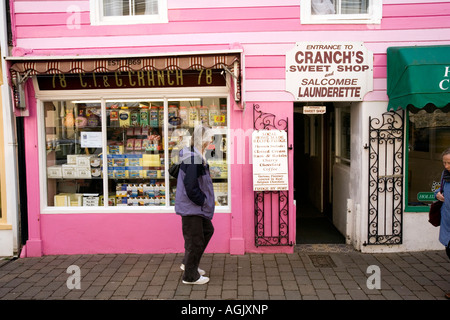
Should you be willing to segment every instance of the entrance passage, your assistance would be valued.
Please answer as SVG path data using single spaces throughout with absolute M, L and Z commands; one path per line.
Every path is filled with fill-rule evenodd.
M 345 243 L 345 238 L 333 224 L 332 194 L 333 178 L 333 167 L 335 160 L 335 109 L 332 103 L 326 104 L 326 114 L 303 114 L 303 103 L 294 103 L 294 197 L 296 204 L 296 244 Z

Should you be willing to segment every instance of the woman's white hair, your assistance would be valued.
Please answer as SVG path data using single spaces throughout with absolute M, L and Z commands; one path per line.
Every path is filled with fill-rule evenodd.
M 213 136 L 213 131 L 209 127 L 201 125 L 194 127 L 194 129 L 192 141 L 194 147 L 200 151 L 202 151 L 202 144 L 207 141 L 209 142 Z

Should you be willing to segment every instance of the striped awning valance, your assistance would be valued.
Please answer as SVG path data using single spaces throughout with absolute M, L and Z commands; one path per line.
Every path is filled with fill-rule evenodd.
M 10 69 L 12 73 L 16 73 L 32 75 L 47 74 L 72 73 L 101 73 L 121 71 L 180 70 L 221 69 L 225 67 L 231 70 L 234 68 L 235 62 L 239 61 L 239 54 L 225 54 L 221 55 L 211 54 L 210 55 L 178 56 L 156 57 L 138 57 L 116 58 L 56 60 L 35 60 L 14 62 Z
M 89 57 L 71 58 L 38 58 L 34 59 L 30 58 L 23 59 L 19 58 L 9 58 L 10 64 L 11 85 L 13 90 L 15 107 L 25 108 L 22 85 L 29 76 L 55 74 L 105 73 L 119 72 L 142 71 L 183 70 L 222 69 L 232 72 L 235 89 L 234 95 L 236 101 L 240 101 L 240 52 L 231 52 L 233 53 L 196 54 L 157 56 L 109 57 L 94 58 Z

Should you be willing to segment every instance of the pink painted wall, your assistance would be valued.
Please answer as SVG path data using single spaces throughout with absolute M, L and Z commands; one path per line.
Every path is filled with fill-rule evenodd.
M 383 17 L 380 25 L 304 25 L 300 19 L 300 0 L 238 0 L 220 1 L 198 0 L 168 0 L 169 24 L 114 26 L 90 26 L 89 1 L 49 0 L 11 0 L 11 7 L 14 56 L 99 55 L 178 52 L 231 49 L 237 46 L 243 48 L 244 68 L 243 96 L 247 103 L 245 111 L 231 110 L 231 128 L 253 129 L 252 107 L 253 103 L 281 118 L 292 117 L 292 96 L 285 91 L 285 53 L 299 41 L 362 41 L 374 54 L 374 91 L 365 96 L 366 101 L 387 101 L 386 88 L 386 50 L 389 46 L 450 44 L 450 2 L 443 0 L 383 0 Z M 30 99 L 30 116 L 25 119 L 27 168 L 29 200 L 30 238 L 27 244 L 28 255 L 90 252 L 169 252 L 182 251 L 181 232 L 163 232 L 169 230 L 180 230 L 179 219 L 175 214 L 164 215 L 148 214 L 40 215 L 38 194 L 35 186 L 39 186 L 37 155 L 37 125 L 34 99 Z M 251 166 L 248 161 L 243 164 L 233 164 L 231 169 L 232 181 L 232 212 L 216 214 L 213 222 L 216 227 L 216 234 L 208 251 L 237 253 L 263 251 L 291 251 L 292 247 L 258 248 L 254 246 L 253 200 Z M 241 152 L 249 152 L 249 146 L 237 144 L 233 146 L 236 156 Z M 291 239 L 295 239 L 295 216 L 291 214 Z M 69 23 L 74 16 L 80 23 L 76 27 Z M 293 173 L 293 160 L 290 154 L 290 168 Z M 295 212 L 291 201 L 291 213 Z M 33 97 L 32 87 L 28 94 Z M 292 142 L 292 129 L 289 133 Z
M 125 213 L 123 214 L 47 214 L 41 215 L 42 245 L 42 254 L 47 255 L 63 254 L 132 253 L 176 253 L 184 251 L 184 242 L 181 230 L 181 218 L 175 214 L 139 214 Z M 229 214 L 221 213 L 216 213 L 213 220 L 215 228 L 215 233 L 208 247 L 206 252 L 230 252 L 229 247 L 230 220 Z

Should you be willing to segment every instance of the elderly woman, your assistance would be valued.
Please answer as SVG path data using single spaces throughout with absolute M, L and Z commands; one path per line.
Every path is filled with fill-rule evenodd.
M 179 159 L 181 163 L 177 181 L 177 185 L 175 203 L 175 212 L 182 217 L 182 230 L 185 243 L 185 254 L 181 268 L 184 272 L 183 277 L 183 283 L 188 284 L 206 284 L 210 279 L 204 276 L 205 271 L 198 268 L 202 256 L 213 234 L 214 230 L 211 220 L 212 220 L 215 208 L 215 202 L 213 186 L 209 171 L 209 167 L 204 156 L 206 148 L 210 143 L 213 136 L 209 128 L 202 126 L 198 126 L 194 130 L 191 146 L 180 150 Z
M 442 192 L 440 191 L 436 193 L 436 199 L 443 202 L 441 210 L 441 219 L 439 236 L 439 240 L 446 248 L 446 253 L 450 259 L 450 147 L 442 153 L 442 158 L 444 169 L 441 179 L 442 187 Z M 450 291 L 444 296 L 448 299 L 450 299 Z

